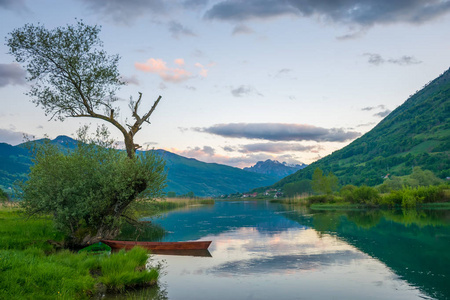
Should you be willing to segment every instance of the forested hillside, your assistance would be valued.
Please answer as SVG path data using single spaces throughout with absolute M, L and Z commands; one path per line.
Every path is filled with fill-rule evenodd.
M 279 179 L 269 175 L 255 173 L 232 167 L 213 163 L 206 163 L 193 159 L 186 158 L 163 150 L 154 150 L 166 161 L 167 183 L 166 192 L 173 192 L 177 195 L 187 194 L 192 192 L 197 196 L 217 196 L 245 191 L 259 187 L 272 184 Z M 43 140 L 37 140 L 14 146 L 0 142 L 0 187 L 9 193 L 13 193 L 14 182 L 17 180 L 27 180 L 26 176 L 32 163 L 31 154 L 26 145 L 29 143 L 39 143 Z M 50 142 L 57 145 L 63 151 L 68 151 L 76 146 L 77 142 L 69 137 L 65 136 L 59 136 Z
M 450 175 L 450 69 L 444 73 L 408 99 L 405 103 L 397 108 L 370 131 L 347 146 L 313 163 L 307 167 L 277 182 L 273 187 L 279 188 L 289 183 L 310 179 L 315 169 L 320 168 L 326 173 L 332 171 L 339 179 L 341 185 L 349 184 L 360 185 L 364 184 L 373 186 L 383 182 L 383 177 L 388 174 L 400 176 L 410 174 L 414 166 L 419 166 L 425 170 L 430 170 L 442 179 Z

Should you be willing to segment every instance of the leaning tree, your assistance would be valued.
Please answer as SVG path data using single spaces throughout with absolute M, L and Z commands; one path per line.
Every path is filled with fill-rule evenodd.
M 142 155 L 135 155 L 139 145 L 134 143 L 134 137 L 144 123 L 148 121 L 160 101 L 160 95 L 150 109 L 144 114 L 137 113 L 143 96 L 140 92 L 137 100 L 130 99 L 129 106 L 134 123 L 122 124 L 118 121 L 119 109 L 115 105 L 118 100 L 116 93 L 124 83 L 118 71 L 119 55 L 110 56 L 104 51 L 99 37 L 100 27 L 87 25 L 80 21 L 76 24 L 49 30 L 41 25 L 27 25 L 11 32 L 7 42 L 9 53 L 13 55 L 17 62 L 24 64 L 28 72 L 27 80 L 32 84 L 28 94 L 36 105 L 41 106 L 50 119 L 58 119 L 62 121 L 68 117 L 89 117 L 102 120 L 111 124 L 123 134 L 126 150 L 126 154 L 107 147 L 101 147 L 87 143 L 80 143 L 77 149 L 65 154 L 48 144 L 38 147 L 27 181 L 22 185 L 23 195 L 23 206 L 29 215 L 52 213 L 57 227 L 67 234 L 69 245 L 77 247 L 96 242 L 101 239 L 115 237 L 119 232 L 119 228 L 124 220 L 136 223 L 131 208 L 138 198 L 146 196 L 152 198 L 159 197 L 165 184 L 164 162 L 149 151 Z M 100 137 L 105 136 L 104 132 L 100 132 Z
M 134 143 L 134 137 L 144 123 L 148 121 L 161 99 L 160 95 L 150 109 L 146 113 L 139 115 L 138 110 L 143 96 L 140 92 L 137 100 L 130 99 L 129 105 L 134 123 L 122 125 L 118 120 L 119 109 L 115 105 L 117 99 L 116 93 L 124 83 L 121 78 L 118 69 L 119 55 L 110 56 L 102 48 L 102 43 L 99 37 L 100 27 L 87 25 L 80 21 L 75 25 L 70 25 L 49 30 L 42 25 L 37 25 L 28 24 L 11 32 L 7 42 L 9 53 L 13 55 L 17 62 L 25 64 L 29 75 L 26 79 L 33 84 L 28 94 L 32 99 L 33 103 L 44 108 L 46 114 L 61 121 L 68 117 L 89 117 L 98 119 L 108 122 L 118 129 L 123 135 L 128 157 L 133 158 L 136 151 L 140 146 Z

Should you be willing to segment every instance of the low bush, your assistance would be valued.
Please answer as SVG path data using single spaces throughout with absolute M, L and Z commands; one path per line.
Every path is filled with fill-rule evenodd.
M 353 203 L 360 204 L 378 205 L 381 198 L 378 191 L 375 188 L 363 185 L 364 186 L 358 187 L 356 188 L 351 190 L 351 194 L 348 196 L 348 200 Z

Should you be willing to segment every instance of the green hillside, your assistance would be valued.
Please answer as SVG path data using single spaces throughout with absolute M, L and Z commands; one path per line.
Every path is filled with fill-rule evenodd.
M 339 179 L 340 184 L 368 185 L 372 186 L 383 183 L 383 177 L 387 174 L 401 176 L 410 174 L 413 167 L 418 166 L 424 169 L 433 171 L 438 177 L 443 178 L 450 177 L 450 69 L 444 73 L 408 99 L 405 103 L 397 108 L 370 131 L 347 146 L 313 163 L 307 167 L 277 182 L 273 187 L 280 188 L 289 183 L 312 178 L 312 174 L 316 168 L 320 168 L 326 173 L 332 171 Z
M 272 184 L 278 180 L 276 177 L 255 173 L 232 167 L 218 164 L 201 162 L 197 160 L 187 158 L 162 150 L 155 150 L 158 154 L 162 156 L 166 162 L 166 170 L 168 171 L 166 192 L 174 192 L 178 195 L 182 195 L 193 191 L 196 196 L 216 196 L 245 191 L 262 186 L 266 186 Z M 17 146 L 12 146 L 4 143 L 0 143 L 0 188 L 11 194 L 15 180 L 26 180 L 26 176 L 32 163 L 30 153 L 25 146 L 28 143 L 42 142 L 40 140 L 32 142 L 28 142 Z M 76 141 L 66 136 L 59 136 L 51 142 L 58 145 L 61 150 L 66 151 L 76 146 Z

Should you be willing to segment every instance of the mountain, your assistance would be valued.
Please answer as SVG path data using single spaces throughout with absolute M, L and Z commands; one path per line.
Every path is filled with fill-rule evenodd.
M 408 98 L 404 103 L 392 112 L 370 131 L 347 146 L 319 160 L 274 184 L 272 187 L 277 188 L 283 187 L 287 184 L 311 179 L 315 169 L 320 168 L 326 173 L 331 171 L 339 178 L 340 184 L 368 185 L 372 186 L 383 183 L 383 178 L 386 174 L 401 176 L 410 174 L 413 167 L 418 166 L 424 169 L 433 171 L 438 177 L 443 178 L 450 176 L 450 69 L 428 84 L 424 88 Z
M 258 161 L 255 165 L 251 167 L 246 167 L 242 169 L 244 170 L 261 174 L 265 174 L 280 179 L 292 174 L 301 169 L 305 168 L 308 165 L 304 164 L 298 164 L 290 165 L 285 162 L 281 163 L 278 161 L 269 159 L 265 161 Z
M 168 175 L 166 192 L 174 192 L 178 195 L 186 194 L 191 191 L 198 196 L 215 196 L 251 190 L 258 187 L 272 184 L 279 179 L 273 176 L 249 172 L 238 168 L 212 163 L 205 163 L 194 159 L 186 158 L 164 150 L 154 150 L 166 161 L 166 170 Z M 27 142 L 16 146 L 12 146 L 4 143 L 0 143 L 0 187 L 5 190 L 10 190 L 16 180 L 26 180 L 26 176 L 32 163 L 32 156 L 27 147 L 32 146 L 32 143 L 40 143 L 44 140 L 36 140 Z M 78 142 L 66 136 L 59 136 L 50 142 L 56 144 L 63 152 L 75 148 Z

